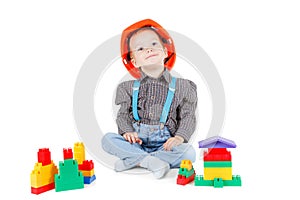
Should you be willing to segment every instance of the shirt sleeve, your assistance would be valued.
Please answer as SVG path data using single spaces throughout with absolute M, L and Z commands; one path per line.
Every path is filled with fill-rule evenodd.
M 188 142 L 193 133 L 194 133 L 196 125 L 196 115 L 195 113 L 197 105 L 197 87 L 195 83 L 191 81 L 188 80 L 187 89 L 184 97 L 182 102 L 179 106 L 178 113 L 178 128 L 174 135 L 177 135 L 183 137 L 184 141 L 184 142 Z
M 134 129 L 132 125 L 132 120 L 130 116 L 131 108 L 131 96 L 130 92 L 129 92 L 132 87 L 132 83 L 131 86 L 131 88 L 129 82 L 125 82 L 118 85 L 115 102 L 116 105 L 120 105 L 120 107 L 118 111 L 116 122 L 118 127 L 118 131 L 121 135 L 127 132 L 134 132 Z

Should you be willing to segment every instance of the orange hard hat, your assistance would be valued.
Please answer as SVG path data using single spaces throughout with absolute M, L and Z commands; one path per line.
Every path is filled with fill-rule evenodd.
M 167 58 L 165 58 L 164 63 L 165 67 L 169 70 L 171 70 L 175 62 L 176 56 L 175 48 L 173 40 L 170 36 L 168 32 L 160 25 L 154 21 L 150 19 L 146 19 L 135 23 L 128 27 L 122 32 L 121 41 L 121 55 L 122 61 L 126 68 L 133 77 L 138 78 L 140 77 L 140 72 L 131 62 L 129 44 L 130 39 L 133 33 L 134 33 L 138 30 L 145 27 L 148 27 L 157 33 L 161 40 L 164 46 L 167 50 L 167 54 L 168 54 Z

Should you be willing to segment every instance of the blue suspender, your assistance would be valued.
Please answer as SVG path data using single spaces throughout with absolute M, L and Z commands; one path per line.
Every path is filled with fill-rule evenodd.
M 136 121 L 140 121 L 140 119 L 138 115 L 137 106 L 138 102 L 138 98 L 140 83 L 138 80 L 135 80 L 133 86 L 132 104 L 133 114 L 133 116 Z
M 165 124 L 167 119 L 168 114 L 171 106 L 175 91 L 176 85 L 176 78 L 174 77 L 172 77 L 172 80 L 170 84 L 169 83 L 169 88 L 165 104 L 164 105 L 160 119 L 160 123 Z
M 169 83 L 169 88 L 165 104 L 164 105 L 160 119 L 161 126 L 165 124 L 167 119 L 168 113 L 169 113 L 172 102 L 174 96 L 176 85 L 176 78 L 174 77 L 173 76 L 170 85 Z M 140 121 L 140 119 L 138 115 L 137 106 L 138 100 L 138 96 L 140 84 L 141 83 L 137 80 L 135 80 L 133 86 L 132 105 L 133 112 L 133 116 L 136 121 Z

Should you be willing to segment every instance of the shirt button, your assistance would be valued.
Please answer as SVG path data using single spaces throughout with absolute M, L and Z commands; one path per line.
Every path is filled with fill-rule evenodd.
M 151 99 L 154 100 L 156 98 L 153 96 L 151 96 Z

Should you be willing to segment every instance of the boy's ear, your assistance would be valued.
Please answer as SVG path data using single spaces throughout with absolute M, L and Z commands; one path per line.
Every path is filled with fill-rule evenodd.
M 136 67 L 136 63 L 134 58 L 130 58 L 132 59 L 130 60 L 132 64 Z
M 168 52 L 166 47 L 164 47 L 164 53 L 166 59 L 168 56 Z

